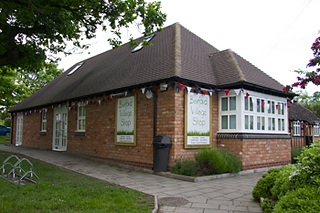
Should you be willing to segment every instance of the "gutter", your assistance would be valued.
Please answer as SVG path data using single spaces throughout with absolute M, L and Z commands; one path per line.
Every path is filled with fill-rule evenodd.
M 143 83 L 126 87 L 119 88 L 111 90 L 83 96 L 58 101 L 31 107 L 9 110 L 10 113 L 31 110 L 35 108 L 47 107 L 53 105 L 80 100 L 83 99 L 87 99 L 96 96 L 110 95 L 109 94 L 122 92 L 126 90 L 135 90 L 138 86 L 138 88 L 147 87 L 151 85 L 156 85 L 165 82 L 177 82 L 181 81 L 187 83 L 191 85 L 197 85 L 201 87 L 207 88 L 218 89 L 233 89 L 240 88 L 247 89 L 255 91 L 278 96 L 282 97 L 286 97 L 292 99 L 297 94 L 292 93 L 286 94 L 281 91 L 269 88 L 243 81 L 229 84 L 225 85 L 216 85 L 202 82 L 194 81 L 177 76 L 173 76 L 168 78 L 152 81 L 147 83 Z

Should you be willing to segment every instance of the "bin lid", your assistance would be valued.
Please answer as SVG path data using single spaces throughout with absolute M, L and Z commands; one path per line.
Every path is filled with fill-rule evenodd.
M 153 143 L 170 144 L 171 144 L 171 141 L 169 137 L 165 135 L 159 134 L 161 135 L 158 135 L 154 138 Z

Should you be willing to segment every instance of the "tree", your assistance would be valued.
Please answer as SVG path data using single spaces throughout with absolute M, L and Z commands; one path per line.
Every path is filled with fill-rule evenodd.
M 95 37 L 98 27 L 101 26 L 104 31 L 110 31 L 115 35 L 107 40 L 115 47 L 121 45 L 121 36 L 120 29 L 129 27 L 131 23 L 137 22 L 144 26 L 144 34 L 147 35 L 151 33 L 156 29 L 160 30 L 166 19 L 166 15 L 160 11 L 160 2 L 147 3 L 143 0 L 37 0 L 0 0 L 0 67 L 6 66 L 14 69 L 19 68 L 23 70 L 40 69 L 50 52 L 52 55 L 48 59 L 57 60 L 54 56 L 57 52 L 72 53 L 66 50 L 66 42 L 70 41 L 77 47 L 83 49 L 89 46 L 81 42 L 83 38 L 90 39 Z
M 291 85 L 288 85 L 282 89 L 286 93 L 290 91 L 295 87 L 300 87 L 301 89 L 305 89 L 306 85 L 311 82 L 316 85 L 320 85 L 320 69 L 319 67 L 314 70 L 316 71 L 308 71 L 296 70 L 296 71 L 299 75 L 297 78 L 297 82 L 296 82 Z M 320 65 L 320 37 L 318 37 L 312 45 L 311 49 L 312 49 L 314 58 L 311 59 L 307 65 L 307 67 L 316 67 Z
M 26 98 L 61 74 L 63 71 L 62 69 L 58 69 L 56 64 L 48 63 L 43 63 L 41 68 L 25 71 L 26 70 L 13 69 L 9 67 L 5 66 L 0 68 L 0 82 L 2 82 L 0 85 L 0 113 L 1 117 L 5 116 L 7 115 L 7 111 Z
M 294 99 L 303 106 L 310 110 L 311 111 L 319 117 L 320 117 L 320 92 L 314 92 L 313 96 L 309 96 L 308 92 L 306 91 L 299 90 L 299 91 L 295 92 L 300 96 L 296 96 Z

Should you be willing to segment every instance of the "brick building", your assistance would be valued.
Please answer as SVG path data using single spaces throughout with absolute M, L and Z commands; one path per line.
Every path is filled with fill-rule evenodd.
M 320 118 L 318 117 L 311 111 L 298 103 L 294 103 L 290 105 L 289 110 L 289 131 L 292 137 L 291 140 L 291 146 L 294 147 L 302 147 L 308 145 L 310 145 L 312 142 L 320 139 Z
M 80 62 L 75 65 L 11 110 L 13 118 L 11 144 L 68 152 L 151 169 L 153 165 L 153 138 L 160 133 L 166 135 L 171 139 L 172 145 L 169 152 L 169 167 L 179 158 L 193 158 L 195 151 L 202 147 L 215 147 L 231 150 L 242 158 L 244 170 L 272 166 L 284 165 L 290 163 L 291 157 L 290 147 L 291 137 L 288 133 L 287 100 L 293 97 L 282 92 L 283 86 L 231 50 L 220 51 L 192 33 L 178 23 L 176 23 L 149 37 L 137 39 L 138 43 L 145 39 L 151 42 L 152 46 L 130 48 L 130 44 L 125 44 L 118 49 L 114 49 Z

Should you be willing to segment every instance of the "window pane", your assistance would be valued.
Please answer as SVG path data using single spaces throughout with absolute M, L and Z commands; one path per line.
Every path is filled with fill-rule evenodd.
M 264 113 L 265 111 L 265 101 L 263 100 L 261 100 L 261 112 Z
M 271 101 L 268 101 L 268 107 L 267 105 L 268 109 L 268 113 L 271 113 L 272 109 L 271 111 L 272 106 L 271 105 Z
M 246 109 L 248 112 L 249 107 L 248 109 L 249 103 L 248 102 L 248 98 L 245 98 L 244 96 L 245 104 L 245 111 Z
M 229 116 L 230 122 L 230 129 L 236 129 L 236 115 L 231 115 Z
M 265 118 L 263 117 L 261 117 L 261 129 L 264 130 L 265 130 Z
M 81 116 L 86 116 L 86 106 L 83 106 L 83 115 Z
M 249 129 L 249 116 L 247 115 L 245 115 L 245 129 Z
M 228 129 L 228 116 L 221 116 L 222 125 L 222 129 Z
M 261 121 L 261 117 L 258 116 L 257 119 L 257 130 L 261 130 L 261 124 L 260 119 Z
M 82 123 L 83 130 L 85 130 L 85 120 L 83 118 Z
M 276 102 L 272 101 L 272 114 L 275 114 L 275 103 Z
M 228 98 L 223 98 L 221 99 L 222 101 L 222 111 L 228 111 Z
M 78 121 L 78 127 L 80 131 L 82 128 L 81 120 Z
M 250 111 L 253 111 L 253 99 L 251 97 L 249 101 L 250 101 Z
M 268 118 L 268 130 L 269 130 L 273 129 L 271 128 L 272 126 L 272 122 L 271 118 Z
M 78 110 L 79 108 L 78 112 L 78 116 L 82 116 L 82 106 L 79 106 Z
M 230 97 L 230 111 L 232 111 L 236 110 L 236 97 Z
M 254 124 L 253 119 L 254 121 L 253 116 L 250 116 L 250 129 L 253 130 L 254 128 Z
M 259 99 L 257 99 L 257 112 L 260 112 L 261 110 L 261 100 Z
M 281 131 L 281 119 L 278 119 L 278 131 Z
M 281 115 L 281 105 L 278 101 L 277 108 L 278 106 L 278 114 Z
M 286 120 L 282 119 L 282 131 L 285 131 L 285 122 L 284 121 Z
M 272 130 L 275 131 L 275 118 L 272 118 Z

